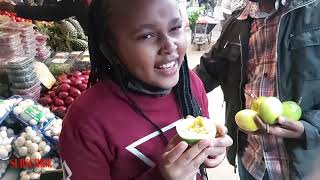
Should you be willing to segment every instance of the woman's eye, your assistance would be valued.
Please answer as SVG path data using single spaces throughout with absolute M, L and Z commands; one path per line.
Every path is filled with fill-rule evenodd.
M 141 39 L 150 39 L 154 37 L 154 35 L 150 33 L 147 33 L 142 35 L 138 38 Z
M 180 26 L 177 26 L 171 29 L 171 31 L 173 31 L 180 30 L 182 27 L 182 25 L 178 25 Z

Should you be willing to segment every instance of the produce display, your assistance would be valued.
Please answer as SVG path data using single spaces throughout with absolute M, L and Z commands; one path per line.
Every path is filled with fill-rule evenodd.
M 12 110 L 22 99 L 20 96 L 15 96 L 13 97 L 12 97 L 8 99 L 2 100 L 4 99 L 0 99 L 0 124 Z
M 216 126 L 213 120 L 208 119 L 204 117 L 195 117 L 189 116 L 185 119 L 179 120 L 176 126 L 176 130 L 178 135 L 185 141 L 189 144 L 191 145 L 195 144 L 201 140 L 204 139 L 212 139 L 216 137 L 217 129 L 216 131 Z
M 64 20 L 47 25 L 37 25 L 37 29 L 41 32 L 49 35 L 50 39 L 49 37 L 48 43 L 53 50 L 57 52 L 85 51 L 88 47 L 88 38 L 86 37 L 82 28 L 77 20 L 73 18 L 69 18 L 69 19 Z
M 0 11 L 0 16 L 9 17 L 11 21 L 16 22 L 24 22 L 30 24 L 32 23 L 32 20 L 26 19 L 19 17 L 16 16 L 16 13 L 12 13 L 7 11 Z
M 63 74 L 58 77 L 56 86 L 51 90 L 47 92 L 44 96 L 39 99 L 39 103 L 46 107 L 50 107 L 50 110 L 60 117 L 64 117 L 65 114 L 68 108 L 74 101 L 77 98 L 87 89 L 88 82 L 90 71 L 85 71 L 81 72 L 79 71 L 75 71 L 71 74 L 67 74 L 69 75 Z
M 45 140 L 40 132 L 36 130 L 29 126 L 27 127 L 26 127 L 24 131 L 14 140 L 13 145 L 14 150 L 17 157 L 24 158 L 28 160 L 32 159 L 36 159 L 40 160 L 41 158 L 46 156 L 50 151 L 51 149 L 51 145 Z
M 14 14 L 0 11 L 0 98 L 0 121 L 0 178 L 4 176 L 8 169 L 12 168 L 11 160 L 15 161 L 19 167 L 19 160 L 26 161 L 34 159 L 52 159 L 51 167 L 35 168 L 22 167 L 19 179 L 39 179 L 42 172 L 50 170 L 61 169 L 60 160 L 56 157 L 60 155 L 58 150 L 59 138 L 62 129 L 63 117 L 72 103 L 87 90 L 91 65 L 88 47 L 88 39 L 78 21 L 74 18 L 70 18 L 57 22 L 32 21 L 23 19 L 18 17 Z
M 12 152 L 12 148 L 11 144 L 14 138 L 14 130 L 9 128 L 9 130 L 7 127 L 3 126 L 1 127 L 0 128 L 0 142 L 3 142 L 0 145 L 0 160 L 8 160 L 11 152 Z
M 16 44 L 13 44 L 20 47 L 13 50 L 16 51 L 17 51 L 21 49 L 20 45 L 22 46 L 23 52 L 25 56 L 34 57 L 36 53 L 36 45 L 35 32 L 33 28 L 35 26 L 31 24 L 27 24 L 12 22 L 7 22 L 9 23 L 2 24 L 0 27 L 0 31 L 11 34 L 12 33 L 19 33 L 21 39 L 21 43 L 16 42 Z
M 40 129 L 41 129 L 49 122 L 55 118 L 54 114 L 47 108 L 44 107 L 30 99 L 26 99 L 22 101 L 15 107 L 14 106 L 13 112 L 14 116 L 18 119 L 20 123 L 26 126 L 36 126 Z
M 20 172 L 20 176 L 21 180 L 40 179 L 41 172 L 42 173 L 43 173 L 47 171 L 58 169 L 60 167 L 59 162 L 59 158 L 56 157 L 51 160 L 51 167 L 47 167 L 35 168 L 27 169 Z
M 12 85 L 10 90 L 11 90 L 13 94 L 21 95 L 22 96 L 27 98 L 31 98 L 35 100 L 38 100 L 40 96 L 41 88 L 41 84 L 33 68 L 34 58 L 22 57 L 18 57 L 11 59 L 7 64 L 6 69 L 10 82 Z
M 56 118 L 50 122 L 44 129 L 44 134 L 49 141 L 50 139 L 50 142 L 54 144 L 58 144 L 59 138 L 62 128 L 62 124 L 63 120 L 59 118 Z
M 47 45 L 47 41 L 48 37 L 47 36 L 42 34 L 38 32 L 37 32 L 35 36 L 36 36 L 36 59 L 40 61 L 44 61 L 48 59 L 51 55 L 51 50 L 50 46 Z
M 91 67 L 89 51 L 87 50 L 82 53 L 77 55 L 78 54 L 73 55 L 71 52 L 69 58 L 71 58 L 75 61 L 74 62 L 73 68 L 77 70 L 83 71 L 85 70 L 89 70 Z
M 265 97 L 261 96 L 252 101 L 251 105 L 251 109 L 245 109 L 238 112 L 235 116 L 235 120 L 237 125 L 243 130 L 251 132 L 257 131 L 258 127 L 255 121 L 256 116 L 259 116 L 264 123 L 272 125 L 277 123 L 278 118 L 281 116 L 286 118 L 289 120 L 296 121 L 300 120 L 302 114 L 302 110 L 300 106 L 296 103 L 292 101 L 281 102 L 278 98 L 274 97 Z

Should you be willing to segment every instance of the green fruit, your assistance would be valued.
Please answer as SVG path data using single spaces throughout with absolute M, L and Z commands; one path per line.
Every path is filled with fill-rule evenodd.
M 73 40 L 71 41 L 72 49 L 75 51 L 85 51 L 88 47 L 88 42 L 84 40 L 78 39 Z
M 302 116 L 302 111 L 300 106 L 296 103 L 292 101 L 286 101 L 282 103 L 283 111 L 282 116 L 288 119 L 289 120 L 297 121 L 300 120 L 301 114 Z
M 80 24 L 76 19 L 70 18 L 66 20 L 71 23 L 75 28 L 77 32 L 77 38 L 80 38 L 81 39 L 85 37 L 85 33 L 84 33 L 83 29 Z
M 263 96 L 258 97 L 257 99 L 253 100 L 253 102 L 251 104 L 251 109 L 257 112 L 259 112 L 260 106 L 262 102 L 267 98 Z
M 206 118 L 200 117 L 195 118 L 193 117 L 188 117 L 188 118 L 180 120 L 178 122 L 176 126 L 176 130 L 178 135 L 186 142 L 190 145 L 193 145 L 199 142 L 200 140 L 205 139 L 214 139 L 216 135 L 216 131 L 217 132 L 215 123 L 213 121 Z
M 266 123 L 269 124 L 275 124 L 277 120 L 277 119 L 282 113 L 283 112 L 282 105 L 281 101 L 278 98 L 274 97 L 267 97 L 266 99 L 261 102 L 260 108 L 258 114 L 261 119 Z
M 68 21 L 62 20 L 64 21 L 62 21 L 58 24 L 58 28 L 59 28 L 62 34 L 72 39 L 78 38 L 77 37 L 77 31 L 75 27 Z
M 240 111 L 235 115 L 235 120 L 237 125 L 242 129 L 246 131 L 253 132 L 257 130 L 258 130 L 258 128 L 255 122 L 255 117 L 257 116 L 257 112 L 253 110 L 249 109 L 245 109 Z

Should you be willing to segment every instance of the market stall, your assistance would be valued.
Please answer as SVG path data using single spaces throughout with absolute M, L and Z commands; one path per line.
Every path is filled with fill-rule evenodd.
M 41 175 L 48 174 L 48 172 L 61 172 L 61 166 L 59 158 L 58 144 L 64 116 L 68 109 L 79 96 L 87 90 L 90 71 L 90 58 L 88 50 L 88 39 L 85 35 L 79 23 L 75 18 L 71 18 L 57 22 L 45 22 L 33 21 L 16 17 L 14 13 L 0 12 L 0 179 L 19 179 L 25 180 L 32 179 L 40 179 Z

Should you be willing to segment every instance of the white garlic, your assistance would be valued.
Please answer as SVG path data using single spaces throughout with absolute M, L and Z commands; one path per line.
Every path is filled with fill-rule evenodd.
M 42 140 L 41 137 L 37 136 L 33 138 L 32 141 L 33 142 L 39 144 L 41 141 Z
M 27 155 L 28 151 L 28 148 L 24 146 L 23 146 L 19 148 L 18 147 L 18 152 L 21 157 L 22 155 L 22 157 Z
M 3 159 L 7 158 L 8 156 L 8 151 L 4 149 L 1 148 L 0 151 L 0 158 Z
M 32 154 L 38 151 L 38 144 L 37 143 L 33 143 L 28 147 L 28 151 L 31 155 Z
M 46 145 L 44 151 L 45 153 L 49 153 L 51 149 L 52 148 L 48 145 Z
M 40 152 L 36 152 L 31 155 L 31 159 L 41 159 L 42 156 L 41 156 Z
M 19 146 L 19 147 L 24 145 L 26 141 L 25 137 L 21 136 L 19 137 L 18 137 L 16 141 L 16 145 Z

